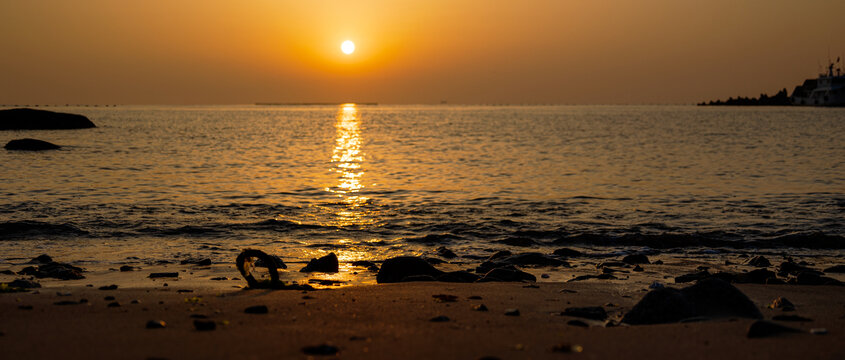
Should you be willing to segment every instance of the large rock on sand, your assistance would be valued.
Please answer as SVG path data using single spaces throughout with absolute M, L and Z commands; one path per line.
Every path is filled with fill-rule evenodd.
M 665 288 L 656 289 L 648 293 L 623 317 L 622 322 L 634 325 L 668 323 L 678 322 L 685 319 L 700 317 L 712 318 L 725 317 L 738 317 L 759 319 L 763 316 L 750 299 L 735 287 L 724 281 L 713 278 L 709 278 L 700 281 L 696 284 L 683 289 Z
M 81 115 L 23 108 L 11 109 L 0 110 L 0 130 L 32 130 L 55 129 L 80 129 L 97 127 L 86 117 Z
M 377 283 L 391 283 L 402 282 L 404 278 L 419 276 L 428 276 L 436 278 L 445 273 L 435 268 L 422 258 L 409 256 L 401 256 L 385 260 L 380 269 L 377 275 Z
M 5 149 L 10 150 L 17 150 L 34 151 L 49 150 L 60 149 L 61 146 L 53 144 L 49 142 L 35 139 L 26 138 L 24 139 L 17 139 L 9 141 L 4 147 Z

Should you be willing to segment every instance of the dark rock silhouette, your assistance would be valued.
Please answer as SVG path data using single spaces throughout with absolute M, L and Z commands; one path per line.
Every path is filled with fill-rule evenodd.
M 665 288 L 659 288 L 648 293 L 623 317 L 622 322 L 634 325 L 649 324 L 672 323 L 691 318 L 700 317 L 712 318 L 721 317 L 739 317 L 761 319 L 762 315 L 755 305 L 743 293 L 733 286 L 722 280 L 710 278 L 702 280 L 696 284 L 683 289 Z
M 335 273 L 339 271 L 339 265 L 337 256 L 333 253 L 329 253 L 329 254 L 320 258 L 316 259 L 311 259 L 309 263 L 305 267 L 300 270 L 300 272 L 314 272 Z
M 0 130 L 33 130 L 56 129 L 79 129 L 96 127 L 97 126 L 86 117 L 82 115 L 30 109 L 26 108 L 18 108 L 16 109 L 10 109 L 0 110 Z
M 10 150 L 19 150 L 32 151 L 51 150 L 59 149 L 62 147 L 51 143 L 46 141 L 28 138 L 23 139 L 17 139 L 9 141 L 4 147 L 5 149 Z
M 404 278 L 415 276 L 429 276 L 433 278 L 439 277 L 444 272 L 435 268 L 422 258 L 409 256 L 401 256 L 385 260 L 380 269 L 377 275 L 377 283 L 389 283 L 402 282 Z

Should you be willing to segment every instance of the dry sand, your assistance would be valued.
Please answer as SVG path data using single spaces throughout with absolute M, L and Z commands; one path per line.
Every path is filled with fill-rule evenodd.
M 678 324 L 606 327 L 597 321 L 587 328 L 566 324 L 575 318 L 558 315 L 568 306 L 603 306 L 616 321 L 646 293 L 644 284 L 594 281 L 567 283 L 483 283 L 479 284 L 411 283 L 356 286 L 306 292 L 234 289 L 231 284 L 202 287 L 200 282 L 149 282 L 143 287 L 98 290 L 102 278 L 94 288 L 79 284 L 86 281 L 56 282 L 33 293 L 0 294 L 0 353 L 4 359 L 225 359 L 307 358 L 302 347 L 326 344 L 339 348 L 336 357 L 351 359 L 479 359 L 485 356 L 506 359 L 575 358 L 592 359 L 661 358 L 740 359 L 844 359 L 845 351 L 845 286 L 738 285 L 759 307 L 767 319 L 786 312 L 765 308 L 775 297 L 784 296 L 798 307 L 793 313 L 810 318 L 810 322 L 783 322 L 798 329 L 826 328 L 827 335 L 799 333 L 752 340 L 745 336 L 752 319 L 728 319 Z M 214 331 L 197 331 L 192 323 L 199 314 L 217 323 Z M 555 345 L 578 345 L 584 350 L 578 354 L 553 351 Z M 244 308 L 265 304 L 270 311 L 265 314 L 246 314 Z M 164 320 L 167 326 L 162 329 L 146 329 L 149 320 Z M 442 302 L 432 296 L 440 294 L 455 295 L 456 302 Z M 80 305 L 54 305 L 60 301 L 75 301 L 88 300 Z M 430 318 L 448 316 L 448 322 L 430 322 Z M 504 315 L 507 309 L 519 309 L 519 316 Z M 484 304 L 489 311 L 475 311 L 473 305 Z M 310 355 L 316 358 L 330 358 L 334 356 Z M 107 306 L 117 300 L 119 307 Z M 113 276 L 139 276 L 119 273 Z

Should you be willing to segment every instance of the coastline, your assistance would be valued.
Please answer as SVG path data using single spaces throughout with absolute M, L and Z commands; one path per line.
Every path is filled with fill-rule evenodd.
M 9 358 L 29 357 L 166 359 L 253 358 L 340 358 L 363 359 L 414 358 L 475 359 L 556 358 L 574 356 L 593 358 L 703 358 L 750 359 L 803 358 L 836 359 L 845 356 L 841 336 L 845 331 L 845 286 L 735 284 L 754 304 L 768 321 L 775 315 L 797 315 L 812 320 L 777 322 L 804 332 L 751 340 L 746 335 L 753 318 L 718 318 L 705 321 L 651 325 L 623 325 L 618 322 L 649 290 L 649 285 L 658 279 L 668 287 L 684 288 L 692 283 L 673 284 L 673 277 L 709 263 L 713 271 L 724 268 L 715 255 L 695 260 L 656 255 L 650 258 L 665 264 L 644 264 L 645 271 L 621 273 L 613 280 L 489 283 L 410 282 L 377 285 L 363 281 L 309 291 L 290 290 L 284 291 L 243 289 L 232 264 L 196 265 L 157 265 L 130 272 L 101 269 L 85 272 L 86 278 L 78 280 L 39 279 L 43 287 L 26 292 L 0 294 L 0 312 L 4 320 L 0 326 L 0 346 Z M 608 314 L 608 322 L 560 315 L 568 307 L 602 306 Z M 787 297 L 797 309 L 789 312 L 766 307 L 777 297 Z M 150 272 L 177 272 L 178 278 L 149 279 Z M 246 308 L 263 305 L 269 310 L 264 314 L 245 313 Z M 154 319 L 166 322 L 164 329 L 149 329 L 145 325 Z M 572 275 L 589 271 L 587 264 L 562 271 Z M 210 331 L 197 330 L 194 320 L 215 328 Z M 807 331 L 823 327 L 828 333 L 816 336 Z M 526 267 L 522 270 L 548 272 L 548 267 Z M 745 264 L 728 266 L 740 271 L 754 268 Z M 314 273 L 311 278 L 331 278 L 331 274 Z M 21 277 L 2 274 L 2 282 Z M 287 272 L 298 274 L 298 265 L 292 265 Z M 519 310 L 517 316 L 504 314 L 513 309 Z M 841 281 L 843 273 L 828 274 Z M 482 303 L 488 311 L 476 310 Z M 114 283 L 117 289 L 103 290 Z M 229 277 L 215 282 L 213 277 Z

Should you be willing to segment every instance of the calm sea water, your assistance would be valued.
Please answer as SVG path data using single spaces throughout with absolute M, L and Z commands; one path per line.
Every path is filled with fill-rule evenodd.
M 343 260 L 383 258 L 390 255 L 424 253 L 444 245 L 462 254 L 484 256 L 491 250 L 506 248 L 554 248 L 562 246 L 664 248 L 845 248 L 845 110 L 812 108 L 706 108 L 687 106 L 555 106 L 530 107 L 430 106 L 278 106 L 50 108 L 89 116 L 99 127 L 85 130 L 0 132 L 0 142 L 29 136 L 63 145 L 62 150 L 45 152 L 0 151 L 0 250 L 7 258 L 47 251 L 95 261 L 118 262 L 128 257 L 147 260 L 199 253 L 229 261 L 238 249 L 256 246 L 290 258 L 305 259 L 325 251 L 336 251 Z

